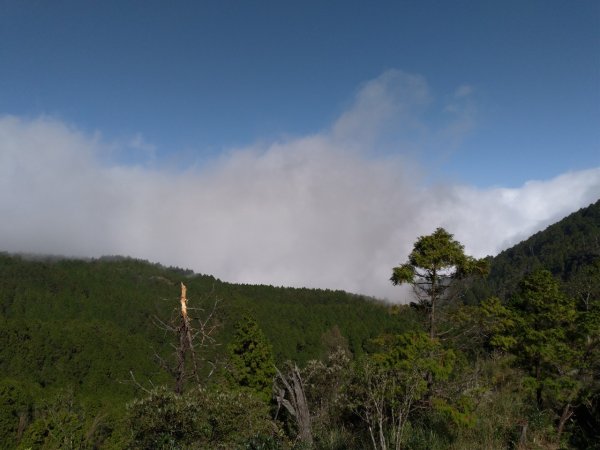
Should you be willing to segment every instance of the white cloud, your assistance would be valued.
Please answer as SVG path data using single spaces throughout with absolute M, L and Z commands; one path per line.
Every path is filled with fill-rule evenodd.
M 347 147 L 359 147 L 363 152 L 367 147 L 375 145 L 384 136 L 393 131 L 397 134 L 410 135 L 424 132 L 425 126 L 420 119 L 421 114 L 432 101 L 430 90 L 424 78 L 418 75 L 413 75 L 397 70 L 388 70 L 377 78 L 366 83 L 357 94 L 354 103 L 333 125 L 330 136 Z
M 122 254 L 185 267 L 230 281 L 343 289 L 398 300 L 401 292 L 388 283 L 391 267 L 404 261 L 417 236 L 431 232 L 440 225 L 449 229 L 476 257 L 494 253 L 600 197 L 600 168 L 568 173 L 550 180 L 532 181 L 517 189 L 482 189 L 456 185 L 426 186 L 417 165 L 399 151 L 398 156 L 381 156 L 375 147 L 383 128 L 393 126 L 404 131 L 399 141 L 418 148 L 420 138 L 411 134 L 416 128 L 431 136 L 442 132 L 425 126 L 421 114 L 432 99 L 424 79 L 393 70 L 366 84 L 349 110 L 327 130 L 317 134 L 233 151 L 208 165 L 185 172 L 170 172 L 146 167 L 102 162 L 115 144 L 103 142 L 98 136 L 88 136 L 52 118 L 26 120 L 8 116 L 0 120 L 0 249 L 17 252 L 49 253 L 76 256 L 99 256 L 105 254 Z M 131 140 L 149 149 L 141 137 Z

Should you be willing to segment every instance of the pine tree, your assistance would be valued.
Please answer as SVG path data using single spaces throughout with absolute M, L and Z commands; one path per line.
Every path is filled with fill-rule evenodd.
M 516 362 L 527 374 L 525 381 L 530 388 L 540 409 L 549 407 L 559 413 L 558 433 L 559 437 L 567 421 L 573 413 L 573 403 L 577 398 L 582 387 L 582 377 L 585 367 L 581 335 L 578 331 L 578 321 L 579 317 L 574 300 L 564 295 L 560 290 L 559 284 L 548 270 L 537 270 L 524 278 L 519 286 L 519 291 L 506 307 L 495 297 L 481 304 L 487 317 L 492 319 L 490 329 L 492 333 L 491 344 L 509 351 L 516 356 Z
M 229 375 L 232 382 L 237 385 L 255 391 L 262 399 L 267 400 L 271 398 L 273 379 L 275 372 L 275 367 L 272 348 L 256 321 L 249 316 L 245 316 L 236 326 L 234 338 L 228 348 L 229 354 Z
M 433 234 L 419 237 L 406 263 L 394 268 L 390 280 L 394 285 L 407 284 L 411 285 L 421 305 L 426 308 L 429 318 L 429 335 L 433 340 L 436 336 L 436 308 L 440 301 L 444 299 L 452 281 L 473 274 L 486 274 L 488 269 L 486 260 L 478 260 L 465 254 L 463 245 L 453 239 L 453 235 L 442 228 L 437 228 Z

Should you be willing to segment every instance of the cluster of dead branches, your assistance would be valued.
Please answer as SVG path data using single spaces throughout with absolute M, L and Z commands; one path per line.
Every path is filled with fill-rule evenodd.
M 178 395 L 182 393 L 187 380 L 192 379 L 200 385 L 200 363 L 209 365 L 208 378 L 212 375 L 216 367 L 216 363 L 198 355 L 209 347 L 216 345 L 214 335 L 219 326 L 216 316 L 220 300 L 215 300 L 210 310 L 188 307 L 187 289 L 184 283 L 181 284 L 180 304 L 176 314 L 168 323 L 155 316 L 154 320 L 157 326 L 166 332 L 175 335 L 177 344 L 172 343 L 174 360 L 167 360 L 156 352 L 155 357 L 161 367 L 175 379 L 174 390 Z M 191 370 L 185 366 L 191 365 Z

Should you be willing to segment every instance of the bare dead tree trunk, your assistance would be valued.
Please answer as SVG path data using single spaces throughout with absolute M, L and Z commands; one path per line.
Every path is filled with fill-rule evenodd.
M 213 335 L 219 327 L 219 322 L 216 316 L 220 299 L 216 298 L 210 311 L 206 311 L 201 308 L 188 307 L 187 288 L 185 284 L 181 282 L 180 304 L 178 308 L 174 309 L 170 320 L 164 321 L 157 316 L 152 316 L 156 327 L 174 336 L 177 342 L 170 345 L 175 350 L 167 359 L 158 352 L 154 352 L 154 357 L 161 368 L 167 372 L 175 381 L 174 390 L 175 394 L 183 394 L 186 380 L 192 378 L 200 385 L 200 367 L 210 366 L 210 371 L 206 374 L 201 374 L 207 378 L 211 376 L 216 368 L 216 362 L 203 358 L 203 350 L 210 346 L 217 345 Z M 131 383 L 148 394 L 152 392 L 136 380 L 134 373 L 130 371 Z M 197 311 L 203 311 L 202 315 L 198 315 Z M 187 367 L 191 361 L 191 370 Z
M 178 340 L 178 344 L 175 348 L 175 355 L 176 359 L 174 367 L 170 367 L 162 358 L 159 358 L 161 365 L 173 375 L 175 379 L 175 393 L 180 394 L 183 392 L 185 381 L 190 375 L 186 370 L 186 357 L 191 360 L 192 366 L 192 371 L 191 375 L 195 379 L 197 383 L 200 383 L 198 364 L 198 359 L 196 353 L 196 347 L 202 348 L 215 342 L 211 335 L 215 332 L 217 326 L 214 322 L 214 316 L 217 308 L 218 300 L 215 303 L 212 310 L 204 320 L 197 318 L 197 327 L 195 330 L 192 326 L 190 317 L 188 313 L 187 298 L 187 289 L 185 284 L 181 283 L 180 307 L 179 318 L 177 326 L 170 326 L 159 321 L 165 329 L 172 331 L 177 335 Z
M 312 445 L 313 441 L 311 426 L 311 419 L 305 392 L 304 386 L 299 369 L 296 364 L 290 367 L 289 375 L 283 375 L 276 367 L 277 377 L 283 384 L 283 388 L 276 385 L 276 398 L 279 405 L 283 405 L 286 409 L 294 418 L 298 427 L 298 438 L 303 442 Z
M 185 376 L 185 362 L 186 352 L 190 354 L 193 367 L 193 375 L 198 383 L 199 379 L 196 355 L 195 354 L 192 333 L 192 329 L 187 310 L 187 289 L 184 283 L 181 281 L 180 309 L 181 321 L 177 329 L 177 333 L 179 338 L 179 345 L 176 351 L 177 357 L 175 392 L 180 395 L 183 391 Z

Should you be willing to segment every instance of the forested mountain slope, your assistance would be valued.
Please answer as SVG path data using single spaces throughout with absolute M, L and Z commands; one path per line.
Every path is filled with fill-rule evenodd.
M 128 397 L 132 391 L 126 381 L 131 370 L 158 383 L 167 377 L 153 359 L 156 352 L 165 355 L 170 351 L 170 337 L 157 323 L 156 319 L 166 322 L 176 313 L 180 281 L 188 285 L 190 306 L 205 309 L 197 313 L 202 316 L 217 303 L 217 316 L 221 326 L 217 335 L 216 358 L 231 339 L 234 324 L 247 312 L 254 317 L 272 344 L 277 362 L 291 359 L 301 363 L 322 356 L 332 330 L 339 330 L 354 354 L 362 354 L 370 339 L 382 333 L 404 331 L 416 327 L 414 312 L 407 308 L 392 317 L 387 306 L 375 300 L 339 291 L 233 284 L 178 268 L 169 268 L 132 258 L 108 257 L 88 261 L 67 259 L 35 258 L 0 254 L 0 369 L 3 376 L 24 378 L 42 386 L 77 385 L 81 391 L 97 392 L 98 386 L 110 386 L 111 395 Z M 594 271 L 600 274 L 600 200 L 491 258 L 491 270 L 488 279 L 475 283 L 468 295 L 469 302 L 478 302 L 492 295 L 508 297 L 525 274 L 539 267 L 547 268 L 573 291 L 581 290 L 582 279 L 597 289 L 600 283 L 592 283 Z
M 210 357 L 216 359 L 225 349 L 232 336 L 235 323 L 246 313 L 255 318 L 272 344 L 277 362 L 292 359 L 300 363 L 322 356 L 331 330 L 340 330 L 353 354 L 361 354 L 370 339 L 383 332 L 401 331 L 412 326 L 408 316 L 390 316 L 387 305 L 373 300 L 339 291 L 285 288 L 224 283 L 212 277 L 128 258 L 103 258 L 91 261 L 60 259 L 33 259 L 2 254 L 0 260 L 0 374 L 5 377 L 15 377 L 45 388 L 72 387 L 79 393 L 94 396 L 129 398 L 132 393 L 130 370 L 142 379 L 149 379 L 156 384 L 166 380 L 167 376 L 155 361 L 155 352 L 166 358 L 172 351 L 173 336 L 165 331 L 160 322 L 168 323 L 177 312 L 180 281 L 187 283 L 190 306 L 195 314 L 203 318 L 216 304 L 216 318 L 219 325 Z
M 296 448 L 364 448 L 372 444 L 374 413 L 382 420 L 381 438 L 405 443 L 407 448 L 503 448 L 527 441 L 565 442 L 582 449 L 599 439 L 600 409 L 598 353 L 600 318 L 600 200 L 489 260 L 491 269 L 488 279 L 455 280 L 446 306 L 442 303 L 438 337 L 427 335 L 427 307 L 395 306 L 341 291 L 232 284 L 187 270 L 121 257 L 80 260 L 0 254 L 0 448 L 21 448 Z M 177 392 L 174 349 L 181 349 L 180 283 L 187 285 L 188 311 L 196 327 L 212 312 L 213 342 L 184 357 L 188 373 L 192 362 L 200 362 L 199 372 Z M 305 446 L 293 413 L 285 413 L 269 394 L 269 384 L 279 383 L 279 391 L 298 392 L 301 376 L 306 381 L 305 416 L 314 421 L 314 446 Z M 538 360 L 549 359 L 539 371 L 531 370 L 531 360 L 517 344 L 531 331 L 524 324 L 541 324 L 536 311 L 521 307 L 538 295 L 533 286 L 545 295 L 536 307 L 553 308 L 551 317 Z M 253 392 L 246 368 L 255 366 L 259 355 L 268 366 L 261 393 Z M 529 322 L 514 320 L 526 311 Z M 384 428 L 400 434 L 386 436 Z M 237 349 L 238 360 L 232 358 L 232 348 Z M 191 414 L 199 422 L 187 423 Z
M 595 272 L 598 274 L 598 285 L 600 285 L 600 199 L 598 201 L 572 214 L 490 259 L 490 274 L 486 279 L 476 282 L 468 297 L 470 302 L 478 302 L 492 295 L 507 299 L 515 290 L 523 276 L 539 268 L 547 269 L 557 278 L 561 280 L 570 293 L 576 295 L 581 288 L 580 283 Z

